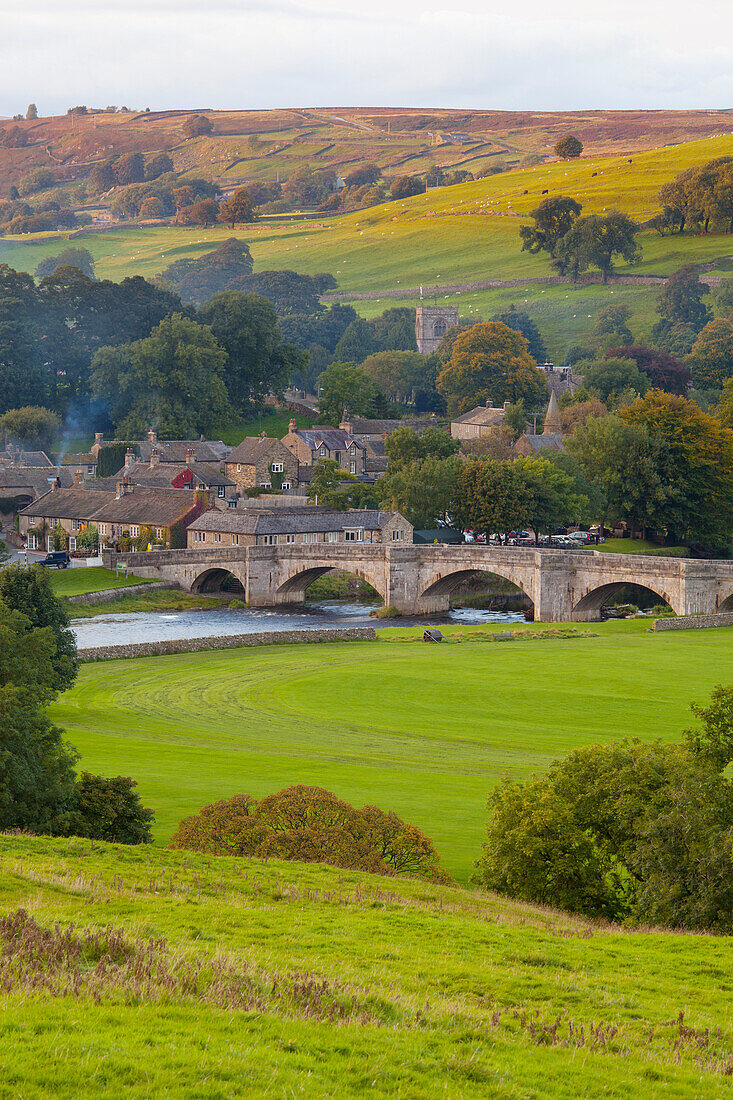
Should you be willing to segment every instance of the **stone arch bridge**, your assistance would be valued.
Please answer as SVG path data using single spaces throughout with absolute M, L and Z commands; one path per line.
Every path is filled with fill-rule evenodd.
M 465 581 L 490 572 L 515 584 L 533 602 L 536 621 L 588 621 L 600 618 L 602 606 L 614 591 L 627 584 L 641 585 L 656 594 L 679 615 L 733 611 L 733 562 L 605 553 L 589 549 L 540 549 L 461 545 L 399 546 L 351 543 L 189 549 L 120 554 L 104 553 L 104 564 L 111 568 L 124 561 L 133 574 L 173 582 L 188 591 L 213 591 L 230 573 L 240 582 L 248 605 L 263 606 L 303 602 L 308 584 L 332 568 L 356 574 L 375 588 L 386 604 L 405 614 L 420 614 L 448 610 L 451 594 Z

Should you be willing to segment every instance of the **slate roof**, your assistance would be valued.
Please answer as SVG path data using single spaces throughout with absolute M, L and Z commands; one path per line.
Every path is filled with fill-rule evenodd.
M 5 450 L 7 451 L 0 453 L 0 465 L 7 466 L 14 466 L 22 468 L 53 468 L 54 465 L 48 455 L 42 451 Z
M 409 419 L 372 419 L 350 418 L 343 421 L 341 427 L 355 434 L 364 434 L 387 435 L 401 427 L 409 427 L 417 431 L 438 426 L 434 420 L 417 418 Z
M 90 520 L 95 512 L 110 501 L 110 493 L 79 487 L 57 489 L 49 492 L 22 510 L 19 514 L 48 519 L 69 519 Z
M 54 459 L 57 465 L 64 466 L 72 466 L 97 465 L 97 456 L 92 453 L 64 453 L 54 455 Z
M 345 450 L 353 444 L 359 449 L 364 450 L 365 445 L 345 430 L 328 428 L 312 428 L 310 429 L 299 429 L 294 433 L 307 444 L 311 450 L 317 450 L 323 443 L 330 451 Z
M 171 486 L 173 481 L 179 474 L 188 469 L 204 484 L 216 486 L 221 485 L 234 487 L 235 483 L 219 470 L 219 466 L 214 464 L 193 461 L 189 463 L 184 462 L 180 464 L 160 464 L 152 467 L 149 462 L 138 461 L 127 467 L 122 467 L 115 476 L 117 481 L 125 477 L 137 485 L 163 488 L 167 486 Z
M 528 444 L 533 451 L 552 450 L 563 450 L 564 438 L 561 434 L 544 434 L 530 435 L 526 434 L 521 436 L 517 443 L 521 440 L 524 443 Z
M 0 468 L 0 495 L 8 496 L 15 495 L 15 490 L 29 493 L 35 498 L 39 498 L 50 491 L 49 477 L 56 476 L 64 488 L 72 487 L 74 480 L 74 471 L 69 468 L 63 468 L 58 471 L 44 469 Z
M 150 456 L 153 449 L 157 450 L 160 456 L 160 463 L 185 465 L 187 452 L 193 449 L 196 461 L 218 463 L 222 462 L 225 458 L 229 449 L 222 441 L 159 441 L 154 444 L 146 440 L 138 443 L 140 460 L 149 462 Z
M 187 513 L 195 504 L 190 490 L 160 489 L 140 489 L 117 498 L 108 491 L 75 487 L 52 491 L 23 509 L 20 514 L 48 519 L 76 519 L 85 521 L 119 523 L 147 523 L 157 526 L 169 526 Z
M 273 448 L 279 453 L 286 451 L 289 457 L 290 453 L 278 438 L 261 437 L 245 437 L 241 442 L 229 455 L 227 459 L 227 463 L 238 463 L 248 465 L 255 465 L 262 459 L 266 457 Z
M 189 530 L 259 535 L 270 534 L 322 533 L 358 528 L 369 530 L 379 530 L 394 516 L 393 512 L 378 510 L 363 510 L 325 513 L 319 510 L 300 509 L 296 512 L 274 513 L 253 513 L 245 511 L 207 512 L 200 516 L 189 526 Z
M 457 424 L 498 425 L 503 423 L 505 418 L 505 412 L 504 408 L 498 408 L 478 406 L 473 409 L 465 413 L 458 417 L 453 418 L 452 423 Z

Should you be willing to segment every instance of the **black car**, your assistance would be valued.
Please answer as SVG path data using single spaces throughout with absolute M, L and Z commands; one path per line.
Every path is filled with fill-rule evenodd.
M 66 568 L 70 565 L 71 559 L 68 551 L 54 551 L 48 553 L 45 559 L 41 560 L 38 564 L 42 566 L 60 568 Z

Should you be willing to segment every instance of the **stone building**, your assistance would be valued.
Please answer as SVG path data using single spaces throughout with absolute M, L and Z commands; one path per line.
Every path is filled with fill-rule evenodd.
M 460 416 L 451 421 L 451 436 L 455 439 L 466 441 L 475 439 L 486 435 L 504 424 L 508 402 L 502 408 L 496 408 L 489 406 L 479 406 Z
M 517 454 L 525 456 L 536 455 L 543 452 L 562 450 L 564 444 L 563 439 L 560 410 L 554 390 L 552 389 L 546 413 L 542 434 L 535 434 L 525 433 L 519 437 L 514 445 L 514 450 Z
M 276 515 L 272 512 L 236 511 L 210 511 L 200 516 L 189 525 L 187 535 L 189 548 L 220 546 L 291 545 L 353 543 L 374 543 L 407 545 L 412 543 L 412 525 L 397 512 L 377 510 L 353 510 L 345 512 L 332 512 L 321 509 L 306 507 L 292 511 L 278 510 Z
M 443 338 L 450 328 L 457 326 L 459 322 L 459 312 L 457 306 L 426 306 L 421 302 L 416 309 L 416 323 L 415 332 L 418 351 L 422 354 L 430 354 L 437 350 Z
M 159 448 L 153 447 L 148 461 L 138 460 L 134 451 L 128 450 L 123 468 L 112 478 L 96 480 L 92 487 L 115 489 L 118 481 L 123 478 L 142 488 L 171 488 L 207 492 L 212 505 L 223 507 L 234 506 L 236 498 L 236 484 L 221 470 L 221 462 L 196 462 L 194 448 L 189 449 L 183 462 L 161 463 Z
M 286 491 L 297 487 L 299 483 L 299 459 L 280 439 L 268 437 L 264 435 L 257 437 L 246 437 L 230 454 L 225 464 L 226 476 L 234 482 L 238 494 L 243 495 L 247 489 L 258 487 L 267 488 L 280 488 Z
M 312 467 L 320 460 L 326 458 L 335 460 L 342 469 L 358 477 L 366 473 L 366 452 L 365 445 L 350 433 L 342 429 L 320 428 L 297 429 L 295 420 L 291 420 L 288 434 L 282 438 L 282 443 L 298 460 L 301 466 Z

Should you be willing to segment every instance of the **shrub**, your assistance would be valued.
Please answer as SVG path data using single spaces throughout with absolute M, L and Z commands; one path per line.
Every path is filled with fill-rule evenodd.
M 137 785 L 133 779 L 121 776 L 106 778 L 83 771 L 76 783 L 74 805 L 70 817 L 69 834 L 117 843 L 139 844 L 152 842 L 151 825 L 154 818 L 153 811 L 142 806 L 138 794 L 133 790 Z
M 169 846 L 217 855 L 269 858 L 303 862 L 317 862 L 384 875 L 406 874 L 436 882 L 451 881 L 440 867 L 438 855 L 429 839 L 416 827 L 404 822 L 394 814 L 369 806 L 358 809 L 339 799 L 331 792 L 318 787 L 296 785 L 267 796 L 259 801 L 244 793 L 205 807 L 196 815 L 182 820 Z

